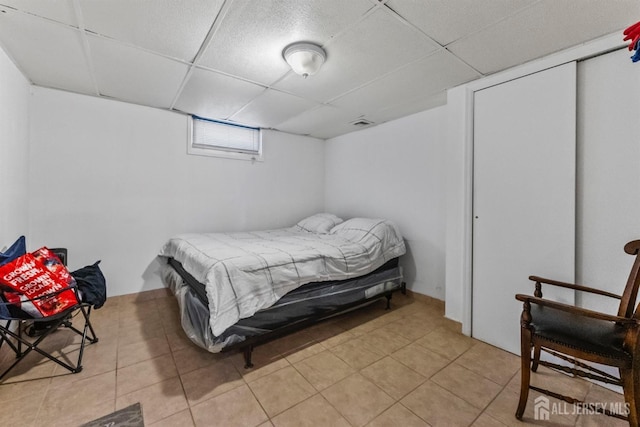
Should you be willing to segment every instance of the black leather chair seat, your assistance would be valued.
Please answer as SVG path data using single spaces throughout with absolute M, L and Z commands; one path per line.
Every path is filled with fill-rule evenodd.
M 581 316 L 555 309 L 532 304 L 531 309 L 532 321 L 530 325 L 534 327 L 535 335 L 573 348 L 597 355 L 624 360 L 628 360 L 632 357 L 623 350 L 624 329 L 612 322 Z

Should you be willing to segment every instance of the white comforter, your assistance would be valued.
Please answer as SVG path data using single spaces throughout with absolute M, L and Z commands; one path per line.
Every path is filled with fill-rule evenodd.
M 181 263 L 186 271 L 206 287 L 210 313 L 210 326 L 214 335 L 218 336 L 241 318 L 249 317 L 259 310 L 270 306 L 288 292 L 304 284 L 316 281 L 341 280 L 366 274 L 381 266 L 387 261 L 405 253 L 404 242 L 396 226 L 389 221 L 360 218 L 354 218 L 341 223 L 325 233 L 310 232 L 297 226 L 283 229 L 251 232 L 197 234 L 183 234 L 170 239 L 161 250 L 160 256 L 172 257 Z

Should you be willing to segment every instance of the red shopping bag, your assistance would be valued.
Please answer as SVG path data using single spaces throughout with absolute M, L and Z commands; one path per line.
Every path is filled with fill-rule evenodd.
M 65 310 L 77 304 L 76 293 L 71 289 L 61 290 L 75 284 L 75 281 L 61 261 L 48 248 L 44 247 L 32 253 L 28 253 L 0 267 L 0 281 L 5 299 L 33 317 L 47 317 Z

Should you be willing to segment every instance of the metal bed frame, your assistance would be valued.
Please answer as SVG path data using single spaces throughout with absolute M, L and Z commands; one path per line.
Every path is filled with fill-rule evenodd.
M 341 305 L 333 309 L 328 309 L 312 315 L 293 320 L 292 323 L 282 326 L 260 335 L 251 336 L 242 341 L 223 348 L 222 352 L 236 351 L 237 350 L 242 352 L 244 356 L 245 366 L 247 369 L 253 367 L 252 358 L 253 349 L 257 346 L 298 331 L 326 320 L 359 308 L 364 307 L 382 298 L 386 298 L 386 310 L 390 309 L 391 298 L 393 293 L 399 291 L 406 296 L 406 284 L 403 280 L 397 288 L 386 290 L 374 296 L 358 300 L 354 302 Z M 183 268 L 181 264 L 173 258 L 169 258 L 168 263 L 191 289 L 200 294 L 202 300 L 203 285 L 199 282 Z M 398 262 L 397 257 L 375 271 L 392 266 L 397 266 Z

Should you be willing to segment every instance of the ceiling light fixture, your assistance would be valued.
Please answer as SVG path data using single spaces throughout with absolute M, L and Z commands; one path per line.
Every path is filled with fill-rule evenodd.
M 283 51 L 283 57 L 290 66 L 294 72 L 304 77 L 305 78 L 316 73 L 320 69 L 326 58 L 326 53 L 320 46 L 310 43 L 298 42 L 287 46 Z

